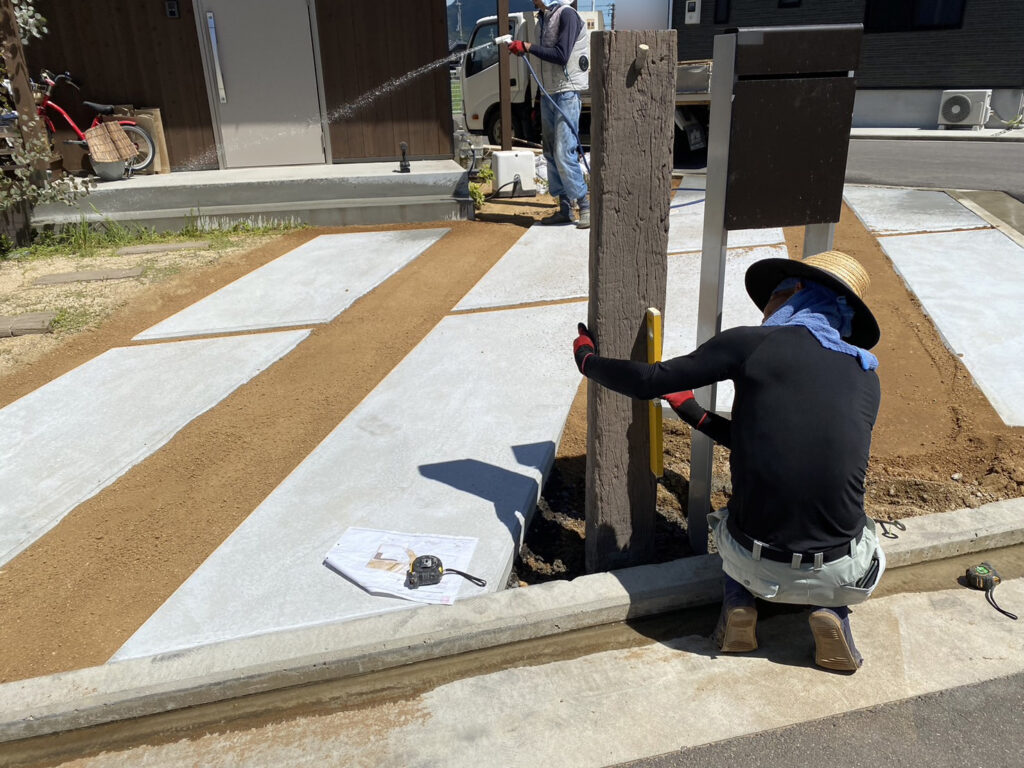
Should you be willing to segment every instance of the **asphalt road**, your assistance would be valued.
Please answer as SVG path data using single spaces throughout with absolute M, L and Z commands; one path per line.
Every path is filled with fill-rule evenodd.
M 846 177 L 846 182 L 935 188 L 1003 191 L 1024 202 L 1024 142 L 1016 141 L 852 139 L 850 143 Z
M 849 768 L 879 768 L 883 766 L 927 766 L 931 768 L 1019 768 L 1024 762 L 1020 749 L 1020 719 L 1024 706 L 1024 675 L 1017 674 L 802 724 L 623 764 L 619 768 L 754 768 L 779 766 L 816 768 L 827 765 Z M 799 690 L 784 695 L 800 696 Z

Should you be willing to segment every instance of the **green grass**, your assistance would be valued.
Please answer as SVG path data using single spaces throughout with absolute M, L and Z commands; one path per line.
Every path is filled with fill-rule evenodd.
M 54 333 L 67 333 L 79 331 L 90 326 L 100 319 L 101 315 L 95 311 L 81 307 L 66 307 L 58 309 L 54 319 L 51 324 L 51 328 Z
M 152 229 L 135 225 L 125 225 L 109 219 L 101 223 L 89 223 L 83 219 L 76 225 L 64 227 L 59 233 L 49 232 L 38 233 L 29 247 L 15 250 L 0 250 L 0 260 L 15 257 L 21 262 L 63 256 L 88 257 L 105 250 L 144 244 L 172 243 L 200 239 L 209 242 L 212 248 L 221 249 L 233 245 L 240 236 L 253 236 L 279 234 L 305 227 L 300 224 L 285 224 L 269 226 L 255 226 L 241 222 L 228 229 L 202 230 L 194 220 L 177 232 L 157 232 Z

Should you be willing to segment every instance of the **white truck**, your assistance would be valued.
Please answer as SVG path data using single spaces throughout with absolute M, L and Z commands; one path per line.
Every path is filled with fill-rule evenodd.
M 497 16 L 481 18 L 474 27 L 465 55 L 460 63 L 459 72 L 466 129 L 472 133 L 485 135 L 492 144 L 501 144 L 500 94 L 498 74 L 499 47 L 489 43 L 499 36 Z M 706 146 L 707 115 L 710 93 L 711 60 L 677 62 L 676 110 L 675 119 L 681 137 L 692 151 Z M 522 57 L 510 56 L 510 88 L 514 137 L 536 141 L 540 126 L 530 122 L 533 103 L 538 92 Z M 509 13 L 509 21 L 513 39 L 534 42 L 537 38 L 535 13 Z M 590 93 L 583 92 L 580 124 L 581 139 L 585 145 L 589 143 Z M 589 32 L 604 29 L 604 18 L 601 12 L 580 12 Z

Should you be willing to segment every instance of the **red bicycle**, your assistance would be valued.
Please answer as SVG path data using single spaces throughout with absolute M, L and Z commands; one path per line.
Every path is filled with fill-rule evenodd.
M 63 81 L 80 90 L 80 87 L 67 72 L 56 76 L 44 69 L 40 74 L 46 88 L 38 96 L 37 112 L 44 120 L 51 138 L 55 132 L 55 126 L 51 115 L 61 118 L 78 136 L 77 140 L 65 140 L 69 144 L 74 144 L 87 147 L 86 136 L 65 109 L 51 99 L 51 95 L 55 87 Z M 116 121 L 123 129 L 138 150 L 138 154 L 127 162 L 127 172 L 132 173 L 145 170 L 153 163 L 155 155 L 155 146 L 152 138 L 146 130 L 130 119 Z M 99 124 L 103 116 L 112 115 L 116 110 L 116 106 L 83 101 L 84 106 L 96 113 L 89 127 L 91 128 Z

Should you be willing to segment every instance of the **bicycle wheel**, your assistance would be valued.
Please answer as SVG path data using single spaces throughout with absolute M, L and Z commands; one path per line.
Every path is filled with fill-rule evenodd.
M 124 124 L 120 125 L 138 150 L 138 154 L 127 162 L 131 172 L 139 172 L 148 168 L 154 162 L 155 154 L 155 146 L 153 140 L 146 130 L 137 125 Z

